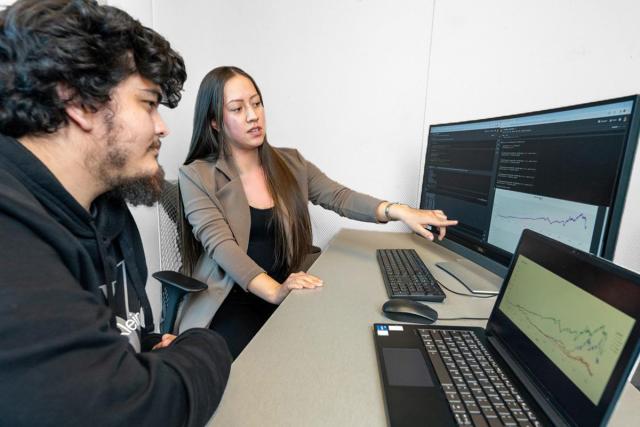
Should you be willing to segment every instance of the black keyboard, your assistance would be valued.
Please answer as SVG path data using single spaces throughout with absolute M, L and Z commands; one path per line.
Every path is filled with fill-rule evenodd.
M 418 329 L 419 332 L 437 376 L 442 386 L 455 419 L 459 426 L 493 427 L 502 426 L 527 427 L 541 426 L 542 424 L 478 338 L 472 331 L 464 330 Z
M 376 249 L 377 258 L 388 294 L 390 298 L 405 298 L 415 300 L 437 302 L 441 302 L 446 298 L 444 293 L 431 273 L 413 249 Z

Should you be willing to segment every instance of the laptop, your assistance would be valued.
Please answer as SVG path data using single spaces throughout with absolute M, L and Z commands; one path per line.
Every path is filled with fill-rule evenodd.
M 502 425 L 523 426 L 550 425 L 600 426 L 606 424 L 636 362 L 640 348 L 640 276 L 611 263 L 526 229 L 522 236 L 485 329 L 472 327 L 376 324 L 373 329 L 389 424 L 393 426 L 498 426 Z

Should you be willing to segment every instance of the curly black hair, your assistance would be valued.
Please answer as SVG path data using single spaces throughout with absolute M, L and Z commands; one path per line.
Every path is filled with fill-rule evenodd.
M 162 36 L 117 8 L 99 5 L 94 0 L 19 0 L 0 13 L 0 133 L 17 138 L 32 134 L 52 133 L 66 125 L 65 103 L 74 102 L 95 112 L 108 102 L 113 89 L 123 80 L 135 73 L 159 85 L 162 91 L 162 104 L 172 108 L 178 104 L 186 75 L 183 59 Z M 61 99 L 60 93 L 72 93 L 68 99 Z

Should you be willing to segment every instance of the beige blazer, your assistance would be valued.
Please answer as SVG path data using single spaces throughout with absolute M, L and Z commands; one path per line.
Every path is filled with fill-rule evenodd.
M 250 229 L 250 208 L 235 164 L 230 157 L 221 156 L 216 162 L 197 160 L 179 169 L 179 181 L 186 217 L 193 229 L 194 236 L 203 246 L 204 250 L 195 267 L 193 276 L 209 285 L 207 290 L 187 297 L 180 311 L 176 328 L 180 332 L 193 327 L 207 327 L 235 283 L 246 290 L 250 281 L 264 271 L 247 254 Z M 375 210 L 382 201 L 367 195 L 355 192 L 330 179 L 314 165 L 306 160 L 294 149 L 274 148 L 282 157 L 296 179 L 304 197 L 313 203 L 334 211 L 342 216 L 361 221 L 376 222 Z

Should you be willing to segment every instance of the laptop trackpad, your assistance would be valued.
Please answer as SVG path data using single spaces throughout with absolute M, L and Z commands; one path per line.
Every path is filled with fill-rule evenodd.
M 433 380 L 423 356 L 420 350 L 415 348 L 391 348 L 383 347 L 382 352 L 387 378 L 390 386 L 430 387 L 434 385 Z

